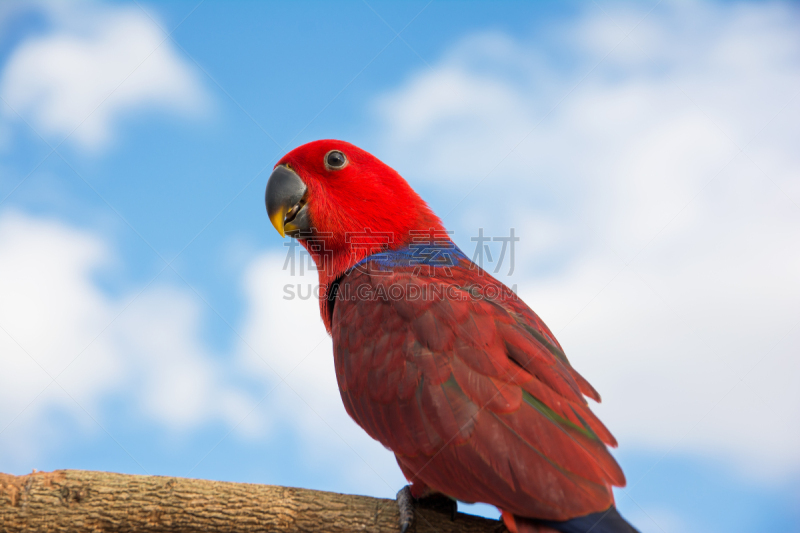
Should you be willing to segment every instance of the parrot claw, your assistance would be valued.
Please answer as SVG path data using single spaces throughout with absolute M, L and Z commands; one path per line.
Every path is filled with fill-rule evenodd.
M 447 512 L 453 522 L 456 518 L 457 512 L 457 501 L 441 494 L 435 494 L 417 499 L 412 496 L 410 486 L 407 485 L 397 493 L 396 499 L 399 510 L 399 517 L 400 533 L 407 533 L 414 521 L 415 515 L 415 508 L 417 505 L 435 510 L 441 512 Z
M 406 485 L 397 494 L 396 499 L 399 510 L 399 519 L 400 533 L 407 533 L 414 520 L 414 500 L 411 494 L 410 486 Z

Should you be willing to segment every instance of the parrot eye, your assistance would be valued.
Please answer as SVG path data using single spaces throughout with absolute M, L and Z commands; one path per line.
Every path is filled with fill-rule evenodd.
M 342 168 L 347 165 L 348 161 L 345 155 L 340 151 L 336 150 L 332 150 L 326 154 L 325 159 L 325 166 L 330 170 L 338 170 Z

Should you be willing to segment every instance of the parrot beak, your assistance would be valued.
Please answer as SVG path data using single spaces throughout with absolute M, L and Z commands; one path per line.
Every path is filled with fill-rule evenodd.
M 287 235 L 295 237 L 301 232 L 309 231 L 311 226 L 307 206 L 307 188 L 305 184 L 296 173 L 283 164 L 275 168 L 268 181 L 265 194 L 266 209 L 271 223 L 283 238 Z

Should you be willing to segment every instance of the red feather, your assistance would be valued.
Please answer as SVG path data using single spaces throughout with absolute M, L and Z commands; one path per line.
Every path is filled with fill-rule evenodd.
M 507 301 L 444 299 L 416 308 L 409 302 L 378 299 L 335 301 L 332 326 L 337 372 L 344 372 L 341 393 L 353 417 L 366 431 L 396 453 L 403 468 L 426 486 L 465 501 L 485 501 L 519 516 L 561 520 L 605 509 L 613 503 L 611 485 L 624 485 L 624 476 L 603 442 L 614 443 L 613 438 L 590 410 L 566 358 L 538 318 L 526 323 L 525 316 L 534 316 L 519 299 L 512 297 Z M 480 276 L 463 261 L 450 274 L 414 275 L 413 269 L 396 266 L 390 277 L 353 270 L 341 280 L 339 290 L 352 295 L 358 285 L 372 289 L 391 283 L 402 285 L 417 284 L 424 290 L 433 284 L 453 284 L 469 279 L 472 285 L 482 287 L 499 283 L 487 275 Z

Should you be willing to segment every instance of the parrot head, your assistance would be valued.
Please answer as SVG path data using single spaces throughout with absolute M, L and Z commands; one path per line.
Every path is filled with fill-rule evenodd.
M 369 153 L 347 142 L 335 140 L 319 140 L 302 145 L 285 155 L 276 165 L 266 187 L 265 200 L 268 215 L 272 224 L 281 235 L 297 238 L 309 251 L 316 261 L 319 269 L 323 271 L 322 259 L 328 263 L 323 266 L 328 278 L 335 278 L 365 257 L 382 249 L 396 249 L 410 243 L 413 230 L 444 231 L 442 224 L 422 199 L 397 172 Z M 364 246 L 365 237 L 368 241 L 371 235 L 373 240 L 370 246 Z

